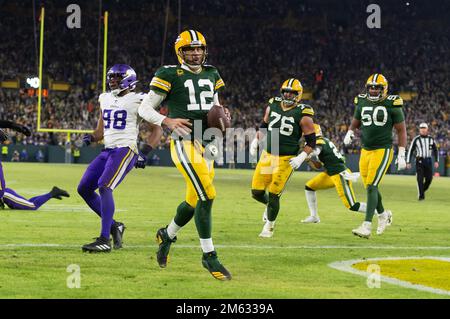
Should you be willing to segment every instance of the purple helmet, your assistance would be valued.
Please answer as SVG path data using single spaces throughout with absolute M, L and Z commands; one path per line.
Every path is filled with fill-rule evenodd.
M 111 78 L 115 75 L 120 75 L 121 79 L 119 83 L 119 89 L 122 90 L 128 89 L 132 90 L 136 87 L 137 79 L 136 72 L 129 65 L 123 64 L 116 64 L 110 68 L 107 73 L 107 81 L 109 88 L 110 86 L 110 82 Z

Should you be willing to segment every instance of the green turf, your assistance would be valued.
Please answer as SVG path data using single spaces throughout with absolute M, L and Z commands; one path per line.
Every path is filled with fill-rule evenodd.
M 450 252 L 449 232 L 450 226 L 450 178 L 435 178 L 424 202 L 418 202 L 414 176 L 386 176 L 381 186 L 385 207 L 393 211 L 394 223 L 381 237 L 374 234 L 370 240 L 354 237 L 350 231 L 362 222 L 363 214 L 347 212 L 333 189 L 318 192 L 320 224 L 306 225 L 298 222 L 308 215 L 303 191 L 305 182 L 313 173 L 299 172 L 293 175 L 283 196 L 274 236 L 270 239 L 257 238 L 262 227 L 261 216 L 264 207 L 250 197 L 251 170 L 216 170 L 216 187 L 218 196 L 213 207 L 213 237 L 220 259 L 233 275 L 233 279 L 227 283 L 216 280 L 201 266 L 201 252 L 194 222 L 189 223 L 179 234 L 171 252 L 171 261 L 166 269 L 160 269 L 155 260 L 156 245 L 154 238 L 157 229 L 169 223 L 179 202 L 184 199 L 184 181 L 175 168 L 147 168 L 143 170 L 134 170 L 114 192 L 117 212 L 116 218 L 127 225 L 124 249 L 106 254 L 83 254 L 80 247 L 99 234 L 100 219 L 90 211 L 75 191 L 86 165 L 3 163 L 7 184 L 24 196 L 32 196 L 49 191 L 54 184 L 69 191 L 72 197 L 63 201 L 51 200 L 37 212 L 0 210 L 0 298 L 446 298 L 447 296 L 405 288 L 382 282 L 380 289 L 369 289 L 364 277 L 331 269 L 328 264 L 335 261 L 366 258 L 404 256 L 448 256 Z M 79 265 L 81 272 L 81 289 L 68 289 L 66 283 L 68 273 L 65 268 L 72 264 Z M 358 199 L 365 201 L 365 193 L 360 182 L 354 186 Z M 20 244 L 58 244 L 52 247 L 17 246 Z

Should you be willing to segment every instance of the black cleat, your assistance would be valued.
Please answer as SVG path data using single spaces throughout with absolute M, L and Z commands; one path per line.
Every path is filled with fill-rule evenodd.
M 82 246 L 82 251 L 84 252 L 95 253 L 106 252 L 110 252 L 111 250 L 111 240 L 103 237 L 97 237 L 99 238 L 95 238 L 95 242 Z
M 113 245 L 114 249 L 118 249 L 122 248 L 122 246 L 123 240 L 122 242 L 124 232 L 126 228 L 124 224 L 120 222 L 115 222 L 111 227 L 111 233 L 113 241 Z
M 157 232 L 156 236 L 156 240 L 159 245 L 157 252 L 157 261 L 159 265 L 162 268 L 166 268 L 169 256 L 169 253 L 170 247 L 172 243 L 176 242 L 177 238 L 178 237 L 174 237 L 172 240 L 169 236 L 167 232 L 167 226 L 164 228 L 160 228 Z
M 203 253 L 202 261 L 202 265 L 210 272 L 213 277 L 219 280 L 224 281 L 231 280 L 232 277 L 228 270 L 221 264 L 217 257 L 217 255 L 216 251 L 214 251 L 207 253 Z
M 63 198 L 60 196 L 69 197 L 70 197 L 69 193 L 66 191 L 59 188 L 55 186 L 54 186 L 50 192 L 50 196 L 51 194 L 52 198 L 55 198 L 60 200 Z

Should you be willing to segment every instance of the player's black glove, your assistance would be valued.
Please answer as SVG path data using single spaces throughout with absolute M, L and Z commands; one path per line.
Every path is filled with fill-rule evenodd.
M 87 146 L 88 146 L 92 143 L 93 139 L 93 135 L 91 134 L 85 134 L 83 137 L 83 143 Z
M 8 141 L 8 137 L 7 133 L 2 130 L 0 130 L 0 143 L 2 143 L 6 141 L 7 139 Z
M 14 130 L 27 136 L 31 136 L 31 129 L 26 126 L 14 123 L 13 123 L 11 127 Z
M 135 168 L 140 168 L 144 169 L 146 166 L 147 160 L 147 156 L 146 156 L 140 152 L 138 156 L 138 158 L 135 164 Z

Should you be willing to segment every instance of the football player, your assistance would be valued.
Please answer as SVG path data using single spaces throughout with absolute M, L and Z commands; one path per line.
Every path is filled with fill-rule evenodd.
M 122 238 L 125 228 L 124 224 L 113 219 L 115 208 L 113 197 L 113 190 L 119 185 L 130 170 L 135 167 L 145 167 L 146 155 L 138 152 L 137 139 L 139 127 L 138 109 L 145 95 L 134 92 L 137 81 L 135 72 L 130 66 L 123 64 L 116 64 L 107 72 L 107 81 L 110 91 L 99 95 L 101 114 L 96 128 L 92 134 L 86 134 L 83 138 L 86 145 L 104 139 L 105 148 L 89 165 L 78 186 L 78 192 L 92 210 L 101 217 L 101 232 L 94 242 L 87 244 L 82 247 L 83 252 L 111 252 L 110 233 L 113 238 L 114 249 L 122 248 Z M 160 139 L 161 130 L 157 130 L 156 133 Z M 99 196 L 95 191 L 99 188 Z
M 316 139 L 313 118 L 314 112 L 311 106 L 300 103 L 303 91 L 302 85 L 298 79 L 292 78 L 285 81 L 282 85 L 280 91 L 281 96 L 270 99 L 260 128 L 267 128 L 267 145 L 258 162 L 253 177 L 251 189 L 252 197 L 266 206 L 263 219 L 265 223 L 259 236 L 265 238 L 273 237 L 275 223 L 280 207 L 280 197 L 294 169 L 299 168 L 308 155 L 316 147 Z M 260 129 L 250 146 L 250 154 L 254 157 L 257 153 L 258 145 L 263 136 Z M 306 144 L 301 153 L 297 155 L 300 149 L 299 142 L 303 132 Z
M 176 241 L 179 230 L 183 227 L 194 217 L 202 251 L 202 265 L 211 273 L 214 278 L 221 280 L 231 280 L 231 273 L 219 262 L 212 238 L 212 218 L 211 214 L 213 202 L 216 196 L 216 191 L 213 184 L 214 172 L 213 161 L 205 158 L 204 147 L 209 141 L 203 140 L 203 132 L 207 127 L 207 114 L 213 105 L 220 105 L 218 92 L 225 85 L 217 69 L 213 66 L 205 64 L 208 54 L 206 41 L 203 35 L 195 30 L 186 30 L 179 35 L 174 46 L 179 65 L 166 65 L 157 70 L 150 84 L 150 91 L 144 100 L 139 110 L 139 114 L 145 119 L 151 122 L 155 120 L 154 108 L 158 107 L 163 101 L 168 105 L 168 118 L 178 117 L 187 120 L 187 123 L 181 123 L 174 127 L 179 136 L 172 136 L 171 145 L 171 157 L 175 165 L 184 177 L 186 184 L 186 193 L 185 200 L 179 204 L 174 217 L 168 225 L 158 230 L 156 236 L 159 246 L 157 252 L 157 261 L 160 267 L 166 267 L 171 244 Z M 191 131 L 189 127 L 196 122 L 191 135 L 186 135 Z
M 387 171 L 393 158 L 392 135 L 392 129 L 395 128 L 398 136 L 398 154 L 396 162 L 400 171 L 406 168 L 405 152 L 406 142 L 406 132 L 405 119 L 402 108 L 403 104 L 402 98 L 397 95 L 388 95 L 388 82 L 383 75 L 377 73 L 370 76 L 366 83 L 366 92 L 354 98 L 355 110 L 354 115 L 349 129 L 344 139 L 344 144 L 349 145 L 354 137 L 354 129 L 360 128 L 362 135 L 361 139 L 362 147 L 359 165 L 360 173 L 367 191 L 367 208 L 365 220 L 360 227 L 352 230 L 353 234 L 364 238 L 369 238 L 371 234 L 371 226 L 375 208 L 379 214 L 378 219 L 377 235 L 382 234 L 387 226 L 392 223 L 392 212 L 384 210 L 381 194 L 378 187 L 383 177 Z
M 37 210 L 50 199 L 55 198 L 60 200 L 64 197 L 70 197 L 69 193 L 66 191 L 54 186 L 49 193 L 33 197 L 29 199 L 22 196 L 13 190 L 9 188 L 5 188 L 3 197 L 0 201 L 0 209 L 4 209 L 5 203 L 9 208 L 17 210 Z
M 31 130 L 26 126 L 6 120 L 0 120 L 0 143 L 4 142 L 9 138 L 6 132 L 2 130 L 2 128 L 6 128 L 11 129 L 23 134 L 28 137 L 29 136 L 31 136 Z M 5 191 L 5 180 L 3 172 L 3 168 L 0 161 L 0 200 L 3 196 Z
M 320 219 L 318 215 L 318 211 L 316 193 L 317 190 L 328 189 L 334 187 L 343 203 L 346 208 L 352 211 L 359 212 L 366 212 L 366 203 L 356 201 L 351 181 L 358 180 L 359 174 L 351 172 L 346 166 L 344 157 L 330 140 L 323 136 L 320 125 L 314 123 L 316 135 L 316 147 L 305 161 L 315 170 L 324 167 L 324 171 L 307 181 L 305 187 L 305 194 L 310 212 L 310 216 L 300 222 L 305 223 L 319 223 Z

